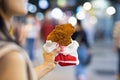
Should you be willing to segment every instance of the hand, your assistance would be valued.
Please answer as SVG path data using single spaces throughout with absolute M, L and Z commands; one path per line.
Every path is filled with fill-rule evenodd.
M 43 54 L 44 60 L 44 64 L 48 66 L 49 66 L 50 69 L 52 69 L 56 67 L 55 61 L 55 57 L 58 51 L 58 49 L 54 49 L 56 50 L 51 51 L 53 52 L 47 53 L 45 50 Z

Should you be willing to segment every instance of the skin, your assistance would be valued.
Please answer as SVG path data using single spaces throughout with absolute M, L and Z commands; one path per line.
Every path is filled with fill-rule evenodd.
M 25 60 L 23 56 L 22 57 L 21 53 L 13 51 L 11 52 L 10 52 L 6 55 L 0 59 L 0 80 L 28 80 L 27 76 L 27 72 Z M 8 29 L 10 28 L 11 24 L 11 20 L 14 15 L 20 15 L 18 16 L 25 15 L 27 12 L 27 2 L 29 1 L 25 0 L 0 0 L 0 14 L 3 18 L 5 22 Z M 56 49 L 50 53 L 46 53 L 44 50 L 43 54 L 44 60 L 43 64 L 39 65 L 33 69 L 35 70 L 37 77 L 38 75 L 38 79 L 40 79 L 46 74 L 55 68 L 56 64 L 54 63 L 54 59 L 57 51 Z M 3 10 L 2 6 L 6 6 L 5 7 Z

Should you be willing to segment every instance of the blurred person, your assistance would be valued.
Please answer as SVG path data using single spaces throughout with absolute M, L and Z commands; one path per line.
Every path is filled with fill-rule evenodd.
M 26 34 L 24 26 L 24 23 L 22 23 L 20 28 L 16 28 L 20 30 L 18 32 L 16 31 L 19 35 L 19 39 L 18 40 L 21 46 L 24 47 L 25 47 L 25 44 Z
M 28 15 L 26 19 L 26 23 L 23 27 L 25 28 L 25 32 L 26 44 L 26 48 L 29 54 L 30 59 L 33 61 L 34 61 L 34 57 L 35 53 L 34 55 L 35 50 L 34 52 L 35 47 L 35 43 L 37 43 L 34 41 L 38 41 L 35 39 L 38 39 L 39 28 L 36 24 L 36 22 L 34 16 L 30 15 Z
M 41 36 L 41 31 L 40 33 L 41 29 L 41 21 L 36 18 L 35 17 L 35 22 L 36 20 L 35 24 L 38 30 L 38 31 L 35 43 L 35 47 L 38 47 L 38 45 L 41 39 L 40 40 Z
M 88 55 L 90 52 L 90 44 L 88 42 L 86 33 L 83 29 L 81 23 L 80 24 L 78 20 L 76 27 L 76 31 L 73 35 L 72 37 L 74 41 L 75 39 L 79 44 L 78 51 L 77 49 L 78 54 L 78 58 L 80 62 L 80 64 L 78 64 L 75 68 L 75 72 L 76 80 L 86 80 L 86 65 L 89 63 L 86 63 L 87 57 L 88 59 Z
M 18 40 L 20 44 L 23 43 L 19 40 L 20 38 L 21 32 L 22 24 L 21 20 L 17 17 L 14 17 L 12 21 L 12 26 L 14 27 L 13 32 L 14 36 L 17 40 L 17 42 Z
M 52 19 L 49 18 L 48 13 L 46 13 L 45 18 L 42 24 L 41 29 L 41 37 L 43 41 L 44 42 L 45 42 L 48 35 L 54 28 L 54 23 L 53 25 Z
M 26 52 L 20 46 L 18 42 L 13 35 L 14 34 L 10 34 L 11 20 L 14 15 L 20 15 L 18 16 L 25 15 L 27 12 L 27 5 L 28 1 L 26 0 L 0 0 L 0 80 L 39 80 L 46 74 L 55 68 L 56 64 L 54 62 L 54 58 L 56 54 L 57 50 L 56 50 L 57 48 L 48 54 L 45 50 L 43 54 L 44 56 L 44 60 L 43 64 L 36 66 L 38 67 L 33 68 L 33 67 L 30 60 L 29 59 Z
M 16 24 L 14 25 L 14 35 L 16 39 L 19 39 L 20 36 L 20 33 L 19 33 L 20 32 L 21 24 L 18 23 L 16 22 Z M 20 26 L 18 27 L 18 26 Z M 21 43 L 19 42 L 19 43 Z M 19 41 L 19 40 L 18 40 Z
M 120 80 L 120 21 L 116 21 L 114 26 L 113 33 L 113 39 L 116 52 L 117 50 L 118 56 L 118 66 L 117 75 L 117 79 L 115 80 Z
M 82 23 L 83 28 L 86 33 L 87 37 L 87 39 L 90 41 L 88 41 L 91 46 L 94 45 L 94 40 L 95 34 L 96 30 L 95 32 L 95 28 L 97 21 L 97 20 L 95 16 L 91 15 L 90 14 L 89 12 L 85 12 L 86 17 L 84 17 L 86 18 L 81 21 Z

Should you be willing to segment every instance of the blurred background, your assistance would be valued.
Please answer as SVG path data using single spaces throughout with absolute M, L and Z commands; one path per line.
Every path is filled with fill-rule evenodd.
M 114 24 L 119 21 L 120 21 L 120 0 L 29 0 L 28 9 L 28 15 L 22 16 L 24 17 L 15 16 L 13 20 L 14 29 L 14 33 L 15 35 L 23 46 L 29 53 L 30 58 L 32 61 L 34 66 L 36 66 L 42 63 L 43 61 L 42 53 L 43 51 L 43 45 L 45 41 L 48 34 L 53 30 L 55 26 L 59 24 L 70 23 L 75 27 L 77 23 L 77 21 L 80 22 L 83 28 L 87 35 L 87 39 L 91 47 L 90 50 L 91 55 L 92 53 L 92 58 L 90 63 L 86 68 L 86 75 L 87 80 L 116 80 L 117 69 L 118 63 L 118 55 L 116 50 L 114 46 L 113 38 Z M 58 65 L 55 70 L 54 70 L 45 76 L 42 80 L 75 80 L 75 73 L 74 66 L 64 67 L 62 67 Z

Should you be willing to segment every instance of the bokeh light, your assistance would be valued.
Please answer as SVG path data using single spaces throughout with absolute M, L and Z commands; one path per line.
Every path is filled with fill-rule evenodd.
M 61 7 L 65 7 L 66 5 L 66 0 L 57 0 L 57 4 Z
M 92 8 L 92 4 L 89 2 L 85 2 L 83 6 L 84 9 L 86 10 L 90 10 Z
M 52 17 L 56 19 L 61 19 L 63 17 L 63 13 L 61 9 L 59 8 L 54 8 L 51 13 Z
M 85 17 L 85 13 L 81 11 L 77 13 L 76 16 L 78 20 L 83 20 Z
M 46 0 L 39 0 L 39 7 L 42 9 L 47 9 L 49 5 L 48 1 Z
M 108 15 L 112 15 L 116 13 L 116 11 L 114 7 L 110 6 L 111 7 L 108 7 L 106 11 Z
M 71 23 L 73 27 L 74 26 L 77 24 L 77 19 L 76 18 L 72 16 L 72 18 L 71 16 L 68 20 L 68 23 Z
M 28 3 L 28 10 L 30 13 L 34 13 L 38 10 L 37 9 L 36 5 L 34 5 L 30 3 Z
M 90 23 L 94 25 L 95 24 L 97 23 L 97 18 L 95 16 L 91 16 L 90 19 Z
M 44 17 L 43 13 L 39 12 L 36 13 L 36 18 L 39 20 L 43 20 L 44 18 Z

